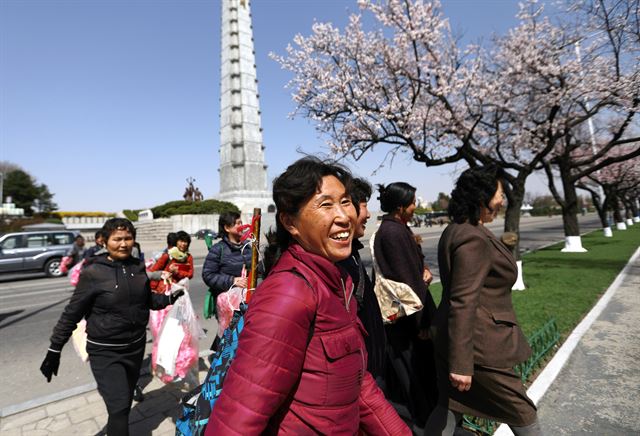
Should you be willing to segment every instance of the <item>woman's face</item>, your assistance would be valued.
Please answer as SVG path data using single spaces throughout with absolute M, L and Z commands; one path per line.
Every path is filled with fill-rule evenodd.
M 132 235 L 129 231 L 120 229 L 113 232 L 107 239 L 106 248 L 111 259 L 116 260 L 124 260 L 130 257 L 134 242 L 134 239 Z
M 186 253 L 188 250 L 189 246 L 189 242 L 181 240 L 178 240 L 176 245 L 177 247 L 181 252 Z
M 243 224 L 241 218 L 237 218 L 235 222 L 232 226 L 226 226 L 224 227 L 226 232 L 227 232 L 229 239 L 234 242 L 239 242 L 241 238 L 242 234 L 240 230 L 240 228 Z
M 503 187 L 501 182 L 498 182 L 497 190 L 494 195 L 491 199 L 489 203 L 489 208 L 485 207 L 481 207 L 480 218 L 481 223 L 490 223 L 497 217 L 498 213 L 505 204 L 505 199 Z
M 356 225 L 354 233 L 354 238 L 360 238 L 364 236 L 366 229 L 366 224 L 371 215 L 369 211 L 367 202 L 361 202 L 359 205 L 359 213 L 357 217 Z
M 407 206 L 400 209 L 400 217 L 403 222 L 406 223 L 410 222 L 412 220 L 416 206 L 416 200 L 415 196 L 413 197 L 412 203 Z
M 325 176 L 322 180 L 321 187 L 300 209 L 297 215 L 293 216 L 286 214 L 282 214 L 281 219 L 285 227 L 296 241 L 306 250 L 319 255 L 333 262 L 337 262 L 345 259 L 351 254 L 351 244 L 356 224 L 356 213 L 350 197 L 346 192 L 344 185 L 335 176 Z

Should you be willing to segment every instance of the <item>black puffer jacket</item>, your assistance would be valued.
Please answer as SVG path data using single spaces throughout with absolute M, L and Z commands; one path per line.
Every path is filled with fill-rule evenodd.
M 104 254 L 91 258 L 82 270 L 78 284 L 53 331 L 51 338 L 51 348 L 60 351 L 70 337 L 78 322 L 84 317 L 87 321 L 87 329 L 88 340 L 103 344 L 126 344 L 136 341 L 144 335 L 149 316 L 149 309 L 161 309 L 170 304 L 170 297 L 151 292 L 144 264 L 136 258 L 131 257 L 124 261 L 112 261 Z
M 359 240 L 354 239 L 352 243 L 352 252 L 350 257 L 337 263 L 348 272 L 352 279 L 358 304 L 358 316 L 368 334 L 364 338 L 368 356 L 367 369 L 375 378 L 384 375 L 384 364 L 385 358 L 386 336 L 379 306 L 374 290 L 374 285 L 363 266 L 359 251 L 364 246 Z

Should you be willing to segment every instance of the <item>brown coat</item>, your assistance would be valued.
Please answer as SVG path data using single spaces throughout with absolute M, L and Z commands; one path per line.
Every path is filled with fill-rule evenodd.
M 443 287 L 442 299 L 433 323 L 435 329 L 437 353 L 448 362 L 449 372 L 464 375 L 474 375 L 474 365 L 498 368 L 509 368 L 527 359 L 531 352 L 529 345 L 518 324 L 511 300 L 511 288 L 517 277 L 517 267 L 512 254 L 503 243 L 481 224 L 475 226 L 467 223 L 460 224 L 452 223 L 445 230 L 440 239 L 438 249 L 439 268 Z

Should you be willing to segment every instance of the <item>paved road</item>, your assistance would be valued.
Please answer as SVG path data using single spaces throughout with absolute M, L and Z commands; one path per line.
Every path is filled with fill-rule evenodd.
M 73 292 L 66 278 L 53 279 L 30 276 L 0 277 L 0 344 L 2 351 L 0 355 L 0 409 L 47 395 L 94 382 L 88 364 L 81 362 L 69 343 L 63 350 L 59 375 L 49 383 L 45 382 L 38 369 L 47 348 L 52 328 Z M 521 225 L 521 249 L 529 250 L 563 239 L 562 223 L 560 217 L 544 218 L 523 218 Z M 414 231 L 423 237 L 423 250 L 427 261 L 437 277 L 437 242 L 444 227 L 415 227 Z M 201 313 L 206 288 L 200 278 L 203 259 L 202 254 L 197 255 L 195 261 L 196 269 L 194 279 L 191 284 L 191 295 L 197 313 Z M 214 320 L 203 321 L 203 327 L 210 332 L 200 343 L 200 350 L 208 349 L 217 326 Z M 581 218 L 580 224 L 583 232 L 599 227 L 597 216 L 592 214 Z M 497 235 L 501 234 L 503 224 L 501 220 L 489 226 Z M 372 222 L 363 241 L 368 247 L 368 235 L 376 229 Z M 363 250 L 364 265 L 371 265 L 368 250 Z M 193 244 L 202 244 L 201 240 Z

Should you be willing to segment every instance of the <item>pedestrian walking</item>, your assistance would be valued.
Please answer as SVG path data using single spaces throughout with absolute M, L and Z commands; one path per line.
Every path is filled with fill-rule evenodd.
M 379 185 L 379 197 L 381 210 L 386 213 L 375 236 L 374 245 L 374 256 L 381 274 L 384 278 L 408 285 L 419 298 L 423 306 L 422 310 L 414 314 L 398 318 L 394 323 L 385 325 L 388 358 L 391 367 L 386 382 L 387 394 L 398 397 L 391 390 L 395 384 L 399 386 L 401 396 L 399 400 L 406 405 L 411 415 L 415 430 L 420 432 L 437 402 L 437 389 L 435 369 L 433 361 L 433 345 L 428 333 L 432 317 L 435 311 L 435 304 L 427 287 L 432 279 L 432 274 L 425 264 L 421 246 L 407 224 L 412 220 L 416 205 L 415 187 L 403 182 L 396 182 L 385 186 Z
M 205 259 L 202 275 L 203 280 L 213 294 L 215 298 L 221 293 L 229 290 L 233 286 L 247 288 L 247 275 L 251 265 L 251 251 L 250 246 L 241 241 L 243 224 L 239 212 L 225 212 L 220 215 L 218 226 L 222 239 L 211 247 Z
M 100 250 L 104 250 L 104 247 L 106 239 L 101 229 L 95 232 L 94 237 L 95 245 L 84 251 L 83 255 L 83 259 L 87 259 L 99 252 Z
M 277 236 L 282 255 L 250 301 L 236 356 L 227 374 L 221 394 L 214 407 L 205 432 L 207 436 L 222 434 L 345 434 L 407 435 L 410 431 L 387 401 L 366 368 L 367 355 L 357 314 L 357 304 L 349 275 L 335 264 L 351 255 L 356 216 L 347 188 L 351 178 L 347 169 L 309 157 L 296 162 L 273 181 L 273 196 L 277 209 Z
M 84 258 L 85 248 L 85 240 L 83 236 L 77 235 L 72 246 L 65 255 L 69 258 L 67 269 L 70 269 Z
M 185 230 L 167 234 L 167 249 L 147 270 L 151 278 L 151 287 L 155 292 L 164 293 L 168 288 L 168 284 L 172 283 L 176 283 L 185 278 L 192 279 L 194 271 L 193 258 L 189 251 L 191 240 L 190 236 Z M 158 277 L 157 271 L 166 272 Z
M 368 202 L 372 193 L 372 187 L 365 179 L 355 178 L 352 182 L 350 191 L 352 200 L 357 212 L 357 218 L 350 257 L 337 263 L 348 272 L 353 282 L 355 295 L 358 305 L 358 316 L 367 333 L 364 338 L 366 348 L 368 356 L 367 369 L 372 375 L 378 384 L 382 386 L 385 364 L 385 354 L 386 340 L 383 322 L 380 313 L 380 308 L 374 290 L 373 284 L 363 265 L 359 252 L 364 247 L 359 239 L 364 236 L 367 222 L 371 215 L 368 209 Z
M 62 348 L 69 339 L 78 322 L 84 317 L 87 322 L 87 351 L 92 372 L 96 380 L 99 392 L 105 402 L 108 414 L 107 435 L 124 436 L 129 435 L 128 422 L 134 388 L 138 378 L 146 343 L 146 328 L 149 316 L 149 309 L 160 309 L 174 302 L 184 291 L 179 291 L 167 296 L 152 293 L 143 263 L 131 256 L 136 231 L 128 219 L 113 218 L 105 222 L 102 229 L 107 239 L 106 244 L 107 253 L 89 258 L 80 275 L 80 279 L 70 300 L 53 330 L 48 351 L 40 369 L 49 382 L 58 372 Z
M 191 236 L 186 231 L 177 231 L 175 235 L 175 246 L 168 249 L 147 271 L 149 276 L 156 279 L 158 271 L 162 271 L 159 280 L 152 280 L 151 285 L 153 292 L 170 296 L 176 284 L 181 285 L 193 278 L 194 269 L 193 258 L 189 251 Z M 154 339 L 151 362 L 152 370 L 163 382 L 168 383 L 174 381 L 178 378 L 185 378 L 190 367 L 184 363 L 192 362 L 192 349 L 187 342 L 182 342 L 177 354 L 176 359 L 184 364 L 175 374 L 171 375 L 157 371 L 158 347 L 161 330 L 165 320 L 172 307 L 167 307 L 150 313 L 149 322 L 149 328 Z M 136 397 L 144 399 L 140 392 L 136 389 L 135 393 Z M 188 356 L 184 360 L 182 356 Z
M 438 247 L 438 257 L 443 293 L 433 324 L 435 335 L 439 393 L 439 405 L 430 417 L 426 429 L 426 435 L 452 435 L 465 414 L 492 419 L 508 424 L 517 436 L 541 434 L 537 419 L 536 407 L 526 394 L 526 390 L 513 367 L 527 359 L 531 351 L 526 339 L 519 326 L 512 304 L 511 289 L 517 278 L 517 267 L 511 251 L 484 225 L 493 221 L 503 205 L 503 170 L 495 166 L 468 169 L 461 174 L 451 195 L 448 211 L 451 222 L 441 236 Z
M 158 281 L 161 280 L 162 273 L 166 265 L 169 260 L 169 256 L 163 256 L 172 248 L 176 246 L 177 242 L 177 233 L 173 232 L 169 232 L 166 237 L 167 246 L 159 252 L 155 253 L 151 260 L 146 263 L 147 267 L 147 272 L 151 282 L 150 282 L 152 290 L 157 289 Z M 162 262 L 158 263 L 161 258 Z

